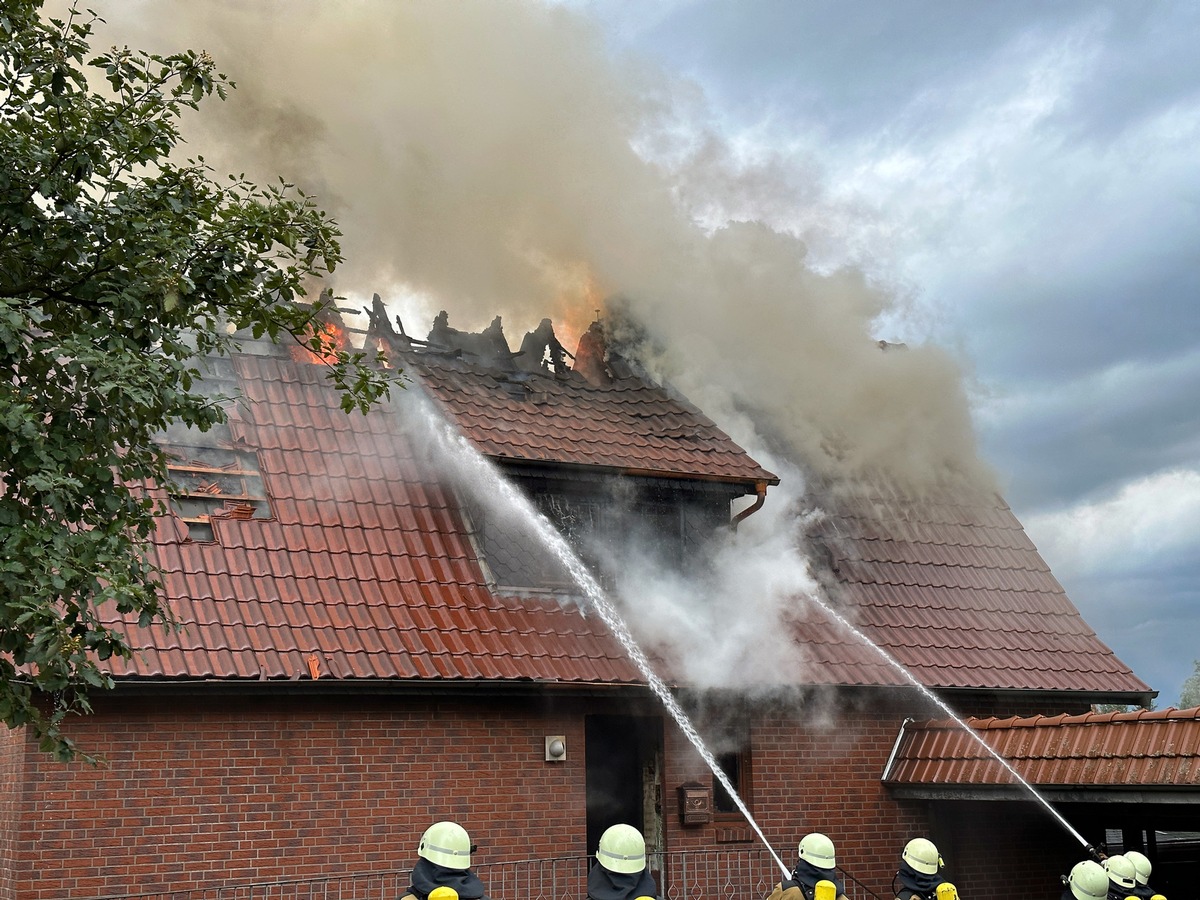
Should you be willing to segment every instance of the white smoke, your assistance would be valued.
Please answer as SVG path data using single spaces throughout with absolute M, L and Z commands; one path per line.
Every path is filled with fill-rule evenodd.
M 652 643 L 686 647 L 707 665 L 683 674 L 706 683 L 762 683 L 784 631 L 779 626 L 798 596 L 816 589 L 797 541 L 796 512 L 803 507 L 803 470 L 845 480 L 886 475 L 915 489 L 957 477 L 989 482 L 977 456 L 960 372 L 952 357 L 932 346 L 882 353 L 871 328 L 895 310 L 893 294 L 853 268 L 819 271 L 808 262 L 805 236 L 830 234 L 813 213 L 824 191 L 805 161 L 746 158 L 703 122 L 705 103 L 697 89 L 635 59 L 611 57 L 598 28 L 569 8 L 513 0 L 479 3 L 301 0 L 250 3 L 163 1 L 96 4 L 110 23 L 102 38 L 154 50 L 207 49 L 240 86 L 227 101 L 188 127 L 188 153 L 202 153 L 218 171 L 244 172 L 263 181 L 280 175 L 312 192 L 339 219 L 347 261 L 333 284 L 342 293 L 404 297 L 406 311 L 450 310 L 454 327 L 475 330 L 500 313 L 511 337 L 553 315 L 561 337 L 581 332 L 593 316 L 598 296 L 621 295 L 647 334 L 642 361 L 686 394 L 762 462 L 770 460 L 785 482 L 720 553 L 718 582 L 697 585 L 639 575 L 635 629 Z M 427 323 L 405 322 L 411 334 L 422 335 Z M 799 222 L 788 232 L 764 222 Z

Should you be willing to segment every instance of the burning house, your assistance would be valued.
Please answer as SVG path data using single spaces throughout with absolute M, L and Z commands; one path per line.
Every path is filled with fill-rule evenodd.
M 102 764 L 60 766 L 19 731 L 4 735 L 0 898 L 232 897 L 252 884 L 287 883 L 286 896 L 398 896 L 407 884 L 418 836 L 431 821 L 458 820 L 479 846 L 473 862 L 493 897 L 582 897 L 587 861 L 607 825 L 627 821 L 644 831 L 663 897 L 765 896 L 782 873 L 732 798 L 647 685 L 647 679 L 570 570 L 503 495 L 507 484 L 553 524 L 634 620 L 641 597 L 625 561 L 631 547 L 660 571 L 692 573 L 690 604 L 703 605 L 717 547 L 736 525 L 746 530 L 778 481 L 700 411 L 622 358 L 596 323 L 570 353 L 546 321 L 512 351 L 498 319 L 480 334 L 455 330 L 443 314 L 419 341 L 393 327 L 377 303 L 366 339 L 386 344 L 427 407 L 398 397 L 367 415 L 344 416 L 318 365 L 254 344 L 213 371 L 239 397 L 226 431 L 200 444 L 177 438 L 176 489 L 152 547 L 178 628 L 128 626 L 134 658 L 112 663 L 117 688 L 73 727 L 76 740 Z M 1132 763 L 1168 753 L 1194 761 L 1200 730 L 1194 711 L 1092 715 L 1093 704 L 1144 704 L 1153 694 L 1089 629 L 1003 502 L 819 484 L 804 538 L 822 598 L 791 597 L 772 644 L 746 648 L 742 658 L 767 663 L 753 686 L 715 688 L 688 675 L 723 661 L 686 658 L 689 642 L 635 630 L 772 847 L 790 866 L 801 834 L 818 829 L 834 839 L 852 898 L 888 897 L 900 849 L 915 834 L 935 840 L 964 896 L 1046 895 L 1084 848 L 966 733 L 973 731 L 1008 758 L 1088 843 L 1139 845 L 1171 867 L 1154 843 L 1155 830 L 1187 830 L 1200 788 L 1200 768 Z M 489 459 L 504 481 L 453 466 L 456 441 Z M 450 437 L 440 445 L 419 433 L 441 427 Z

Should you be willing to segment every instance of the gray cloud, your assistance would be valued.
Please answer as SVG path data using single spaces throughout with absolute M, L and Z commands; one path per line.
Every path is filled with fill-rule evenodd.
M 1001 472 L 1020 474 L 1008 487 L 1009 502 L 1024 509 L 1053 509 L 1113 493 L 1136 475 L 1196 464 L 1200 455 L 1200 349 L 1176 357 L 1147 365 L 1128 361 L 1069 381 L 1041 380 L 1022 389 L 1012 388 L 1003 398 L 983 402 L 979 415 L 981 435 Z
M 958 353 L 973 374 L 974 406 L 984 452 L 996 465 L 1011 502 L 1089 622 L 1120 656 L 1172 702 L 1196 655 L 1197 523 L 1170 519 L 1159 498 L 1138 488 L 1171 472 L 1200 470 L 1200 207 L 1200 58 L 1194 51 L 1200 11 L 1196 4 L 1056 3 L 701 3 L 679 3 L 645 20 L 613 12 L 615 39 L 648 52 L 703 84 L 725 129 L 780 167 L 801 165 L 823 181 L 803 197 L 804 211 L 764 203 L 739 209 L 803 233 L 830 258 L 854 258 L 908 301 L 881 317 L 879 326 L 904 339 L 932 336 Z M 1186 538 L 1173 556 L 1132 537 L 1147 520 Z M 1089 532 L 1091 549 L 1062 540 L 1075 516 L 1095 515 L 1103 509 L 1105 529 Z M 603 18 L 613 7 L 595 1 L 586 5 Z

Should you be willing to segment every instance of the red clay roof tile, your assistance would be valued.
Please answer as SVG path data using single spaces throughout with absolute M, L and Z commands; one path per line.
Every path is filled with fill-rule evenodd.
M 895 491 L 847 493 L 817 486 L 813 489 L 826 516 L 816 524 L 812 538 L 826 547 L 837 568 L 839 605 L 854 611 L 855 620 L 869 638 L 891 649 L 896 658 L 929 687 L 1037 690 L 1078 690 L 1145 695 L 1149 690 L 1089 629 L 1007 507 L 996 496 L 969 504 L 932 500 L 910 501 Z
M 668 475 L 746 482 L 777 482 L 775 476 L 759 467 L 706 417 L 661 388 L 636 379 L 619 380 L 609 387 L 591 387 L 576 373 L 560 377 L 545 373 L 522 373 L 520 379 L 526 390 L 542 399 L 540 404 L 512 398 L 508 381 L 479 366 L 463 360 L 422 354 L 407 354 L 403 362 L 464 433 L 488 456 L 509 461 L 548 461 Z
M 600 621 L 554 599 L 499 596 L 487 590 L 452 497 L 436 478 L 423 474 L 391 408 L 346 417 L 317 367 L 261 356 L 235 359 L 248 402 L 237 430 L 258 454 L 275 519 L 220 522 L 221 544 L 182 543 L 174 522 L 164 521 L 153 544 L 168 602 L 188 629 L 179 636 L 157 629 L 127 628 L 137 655 L 112 665 L 118 677 L 308 678 L 306 654 L 321 649 L 325 677 L 516 679 L 573 682 L 636 682 L 642 679 Z M 877 496 L 835 496 L 814 536 L 830 549 L 843 583 L 839 601 L 862 630 L 932 687 L 1140 691 L 1144 687 L 1088 630 L 1007 508 L 998 500 L 988 505 L 907 501 L 892 489 Z M 423 359 L 412 368 L 470 439 L 491 456 L 739 482 L 774 481 L 705 417 L 661 389 L 630 380 L 594 390 L 575 378 L 530 377 L 541 402 L 513 399 L 506 383 L 461 361 Z M 818 663 L 828 684 L 904 684 L 897 671 L 814 605 L 798 601 L 794 625 L 803 656 Z
M 1200 788 L 1200 766 L 1194 765 L 1196 750 L 1200 745 L 1200 709 L 1170 710 L 1046 717 L 967 719 L 967 730 L 951 720 L 907 724 L 902 728 L 895 757 L 882 779 L 887 785 L 994 786 L 1012 784 L 1011 775 L 981 746 L 973 733 L 1012 765 L 1020 775 L 1036 787 L 1134 786 L 1157 788 Z

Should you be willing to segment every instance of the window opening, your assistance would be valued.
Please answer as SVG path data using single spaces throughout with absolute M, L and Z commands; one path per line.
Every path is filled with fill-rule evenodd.
M 210 542 L 215 540 L 212 518 L 216 516 L 238 519 L 270 519 L 272 513 L 255 453 L 247 449 L 230 446 L 175 446 L 169 449 L 168 473 L 171 480 L 170 501 L 172 509 L 187 527 L 189 541 Z
M 696 556 L 716 532 L 722 533 L 728 521 L 728 500 L 723 497 L 696 499 L 661 490 L 640 490 L 635 486 L 583 481 L 570 484 L 549 480 L 528 479 L 520 481 L 536 510 L 545 515 L 605 587 L 611 587 L 611 577 L 605 573 L 606 563 L 625 558 L 628 545 L 653 555 L 664 566 L 681 569 L 693 564 Z M 468 504 L 469 520 L 474 523 L 476 542 L 498 586 L 572 593 L 578 588 L 562 564 L 539 546 L 519 538 L 507 524 L 484 509 Z
M 749 762 L 748 751 L 720 753 L 715 757 L 720 768 L 743 801 L 749 806 L 748 788 L 750 780 L 748 776 Z M 713 809 L 715 815 L 741 815 L 733 798 L 714 774 L 713 779 Z

